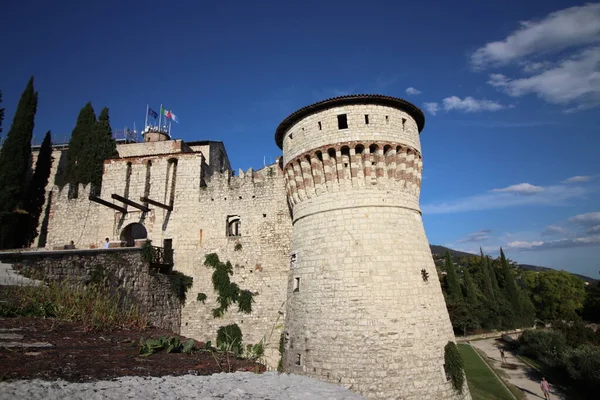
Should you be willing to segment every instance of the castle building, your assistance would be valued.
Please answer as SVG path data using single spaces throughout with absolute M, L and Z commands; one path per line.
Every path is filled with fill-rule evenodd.
M 59 248 L 73 240 L 78 248 L 100 247 L 107 236 L 113 246 L 137 246 L 149 239 L 154 244 L 173 249 L 174 268 L 195 279 L 182 312 L 180 334 L 202 340 L 214 340 L 218 327 L 237 322 L 244 334 L 244 343 L 265 342 L 268 366 L 275 367 L 281 358 L 285 372 L 302 374 L 345 386 L 372 399 L 469 399 L 468 388 L 458 395 L 448 380 L 444 368 L 444 345 L 455 340 L 422 221 L 419 200 L 423 164 L 419 136 L 425 120 L 420 109 L 401 99 L 377 95 L 352 95 L 330 99 L 302 108 L 285 119 L 276 130 L 275 139 L 284 156 L 260 171 L 247 170 L 234 177 L 222 142 L 186 142 L 148 131 L 143 142 L 118 144 L 119 157 L 105 161 L 101 192 L 88 187 L 52 187 L 47 206 L 45 248 Z M 212 317 L 216 297 L 211 282 L 212 270 L 204 265 L 204 256 L 214 252 L 234 266 L 232 280 L 255 296 L 251 315 L 231 309 L 221 318 Z M 60 157 L 67 149 L 57 149 L 51 182 L 60 181 Z M 197 301 L 196 293 L 206 293 L 207 301 Z M 284 342 L 283 357 L 278 351 L 280 336 Z

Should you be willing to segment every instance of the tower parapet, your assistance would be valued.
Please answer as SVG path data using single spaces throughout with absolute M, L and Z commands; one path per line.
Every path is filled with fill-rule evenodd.
M 444 373 L 444 345 L 455 340 L 421 218 L 419 196 L 423 167 L 419 135 L 424 125 L 424 116 L 417 107 L 401 99 L 374 95 L 353 95 L 326 100 L 298 110 L 283 121 L 277 129 L 275 139 L 283 151 L 283 167 L 288 200 L 293 216 L 292 240 L 285 333 L 286 343 L 283 365 L 286 372 L 299 373 L 342 384 L 372 399 L 434 399 L 469 398 L 468 389 L 461 397 L 454 392 Z

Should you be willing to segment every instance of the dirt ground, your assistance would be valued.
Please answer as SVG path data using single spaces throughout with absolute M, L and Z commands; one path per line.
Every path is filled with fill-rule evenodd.
M 207 351 L 197 351 L 192 354 L 168 353 L 162 351 L 147 357 L 139 356 L 139 347 L 131 342 L 139 342 L 140 338 L 167 336 L 174 336 L 171 332 L 152 328 L 144 331 L 116 330 L 110 332 L 88 333 L 78 326 L 73 324 L 49 319 L 27 318 L 0 318 L 0 380 L 29 379 L 37 378 L 47 380 L 61 379 L 72 382 L 81 382 L 99 380 L 106 380 L 123 376 L 155 376 L 191 374 L 202 375 L 225 372 L 265 370 L 262 366 L 251 361 L 220 353 Z M 198 348 L 204 349 L 204 343 L 197 342 Z

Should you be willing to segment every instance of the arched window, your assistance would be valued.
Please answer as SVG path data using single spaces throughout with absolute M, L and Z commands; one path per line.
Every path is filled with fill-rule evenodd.
M 241 236 L 241 221 L 239 216 L 235 215 L 231 215 L 227 217 L 226 234 L 230 237 Z

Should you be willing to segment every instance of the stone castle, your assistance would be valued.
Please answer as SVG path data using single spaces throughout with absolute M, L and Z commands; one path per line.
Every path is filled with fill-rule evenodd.
M 470 399 L 466 386 L 462 395 L 453 390 L 444 370 L 444 345 L 455 340 L 421 218 L 419 198 L 423 167 L 419 136 L 424 124 L 424 114 L 412 104 L 397 98 L 378 95 L 352 95 L 325 100 L 300 109 L 285 119 L 276 130 L 275 139 L 284 156 L 262 170 L 233 173 L 223 143 L 213 141 L 184 142 L 157 131 L 145 133 L 143 143 L 118 143 L 119 158 L 105 160 L 102 188 L 59 186 L 68 148 L 55 145 L 53 165 L 39 246 L 54 249 L 74 241 L 76 248 L 100 248 L 108 237 L 111 247 L 137 246 L 149 239 L 155 245 L 173 250 L 174 268 L 193 278 L 193 286 L 182 309 L 180 334 L 199 340 L 214 340 L 218 327 L 237 322 L 243 333 L 245 343 L 267 342 L 266 359 L 272 368 L 281 360 L 285 372 L 302 374 L 345 386 L 372 399 Z M 234 267 L 232 279 L 243 289 L 255 293 L 252 314 L 243 314 L 232 308 L 221 318 L 212 318 L 216 297 L 211 280 L 212 270 L 204 265 L 205 254 L 217 253 L 221 260 L 229 260 Z M 196 300 L 196 293 L 207 293 L 206 302 Z M 281 336 L 285 350 L 281 358 L 278 348 Z

